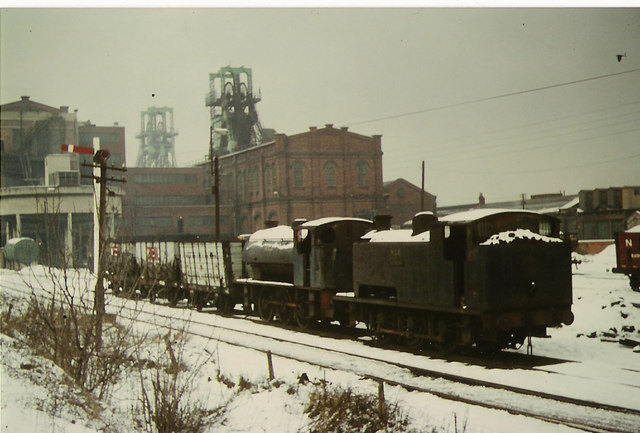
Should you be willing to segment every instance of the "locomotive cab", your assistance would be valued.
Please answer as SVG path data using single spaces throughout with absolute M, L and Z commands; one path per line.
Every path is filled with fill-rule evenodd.
M 300 287 L 308 287 L 316 289 L 324 289 L 340 291 L 351 291 L 353 278 L 352 271 L 352 244 L 373 228 L 373 224 L 370 220 L 355 218 L 324 218 L 307 222 L 293 228 L 295 245 L 294 262 L 294 285 Z

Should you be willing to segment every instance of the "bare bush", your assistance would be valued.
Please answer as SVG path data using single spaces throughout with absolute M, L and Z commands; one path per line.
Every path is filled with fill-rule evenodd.
M 403 416 L 398 407 L 385 405 L 383 411 L 379 411 L 379 405 L 376 397 L 372 395 L 364 395 L 358 394 L 349 389 L 343 389 L 339 387 L 331 388 L 324 383 L 316 387 L 310 396 L 308 404 L 305 411 L 312 420 L 308 431 L 315 433 L 323 433 L 336 432 L 340 433 L 355 432 L 372 433 L 380 431 L 391 432 L 398 432 L 405 431 L 408 423 L 407 418 Z
M 171 340 L 171 333 L 167 333 L 162 339 L 164 343 L 164 350 L 158 360 L 151 363 L 157 368 L 149 369 L 143 368 L 150 363 L 138 363 L 139 387 L 140 393 L 137 406 L 134 410 L 134 416 L 142 420 L 138 423 L 149 433 L 174 433 L 178 432 L 193 433 L 203 432 L 205 428 L 225 415 L 226 404 L 213 408 L 208 408 L 203 398 L 196 396 L 197 385 L 201 371 L 210 360 L 211 356 L 201 359 L 194 365 L 188 366 L 184 360 L 184 350 L 187 339 L 185 333 L 178 333 L 177 338 Z

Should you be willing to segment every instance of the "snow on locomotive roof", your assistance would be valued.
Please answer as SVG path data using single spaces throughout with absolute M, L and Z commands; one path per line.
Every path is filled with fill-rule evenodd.
M 461 212 L 445 216 L 439 219 L 439 221 L 444 222 L 469 222 L 474 221 L 490 216 L 505 213 L 524 213 L 540 215 L 536 212 L 526 210 L 508 209 L 474 209 L 467 211 Z
M 626 232 L 631 233 L 639 233 L 640 231 L 640 224 L 626 230 Z
M 286 225 L 280 225 L 275 227 L 264 229 L 259 230 L 255 232 L 248 238 L 252 241 L 261 240 L 293 240 L 293 230 L 290 226 Z
M 430 232 L 426 231 L 413 236 L 412 235 L 412 229 L 401 229 L 397 230 L 387 230 L 379 231 L 373 230 L 362 236 L 362 239 L 367 240 L 373 243 L 381 243 L 385 242 L 389 243 L 394 242 L 430 242 Z
M 364 222 L 373 224 L 372 221 L 366 219 L 347 217 L 326 217 L 306 222 L 301 225 L 301 227 L 315 227 L 340 221 L 347 221 Z
M 527 229 L 516 229 L 518 230 L 507 231 L 495 234 L 490 237 L 484 242 L 479 245 L 493 245 L 505 243 L 510 243 L 516 240 L 532 240 L 545 242 L 549 243 L 554 242 L 563 242 L 562 239 L 540 235 Z

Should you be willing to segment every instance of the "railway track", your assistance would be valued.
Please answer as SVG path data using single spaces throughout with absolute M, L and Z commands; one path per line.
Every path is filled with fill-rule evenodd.
M 590 432 L 608 432 L 635 433 L 640 423 L 640 410 L 604 403 L 554 394 L 440 371 L 398 361 L 385 360 L 388 350 L 368 348 L 367 354 L 357 353 L 356 347 L 336 349 L 335 339 L 328 342 L 326 338 L 293 332 L 283 336 L 282 329 L 248 323 L 244 320 L 235 322 L 229 318 L 215 315 L 222 320 L 210 320 L 211 314 L 184 309 L 185 317 L 176 317 L 174 308 L 171 315 L 164 312 L 164 307 L 147 303 L 131 308 L 130 303 L 123 301 L 121 305 L 116 306 L 121 318 L 176 330 L 175 321 L 182 321 L 180 329 L 195 337 L 218 341 L 239 347 L 271 353 L 276 356 L 324 368 L 345 371 L 393 386 L 398 386 L 410 391 L 429 393 L 445 399 L 487 408 L 567 426 Z M 20 291 L 2 285 L 2 291 Z M 123 312 L 127 312 L 131 315 L 127 318 Z

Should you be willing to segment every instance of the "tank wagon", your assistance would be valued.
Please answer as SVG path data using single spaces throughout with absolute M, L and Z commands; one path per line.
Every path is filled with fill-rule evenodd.
M 618 232 L 615 236 L 616 260 L 617 266 L 611 270 L 615 273 L 622 273 L 629 277 L 630 286 L 633 291 L 640 292 L 640 224 L 624 232 Z
M 357 218 L 325 218 L 260 230 L 239 242 L 175 242 L 174 285 L 166 284 L 171 299 L 187 297 L 197 309 L 212 304 L 225 313 L 241 304 L 246 313 L 255 313 L 265 322 L 276 321 L 305 328 L 317 322 L 338 322 L 346 327 L 362 322 L 380 342 L 401 342 L 415 348 L 427 345 L 446 350 L 475 346 L 493 349 L 519 346 L 528 336 L 546 336 L 546 328 L 573 323 L 572 304 L 570 245 L 559 238 L 559 222 L 554 218 L 532 212 L 505 210 L 476 210 L 439 219 L 429 212 L 414 216 L 411 230 L 390 230 L 381 217 L 376 225 L 371 221 Z

